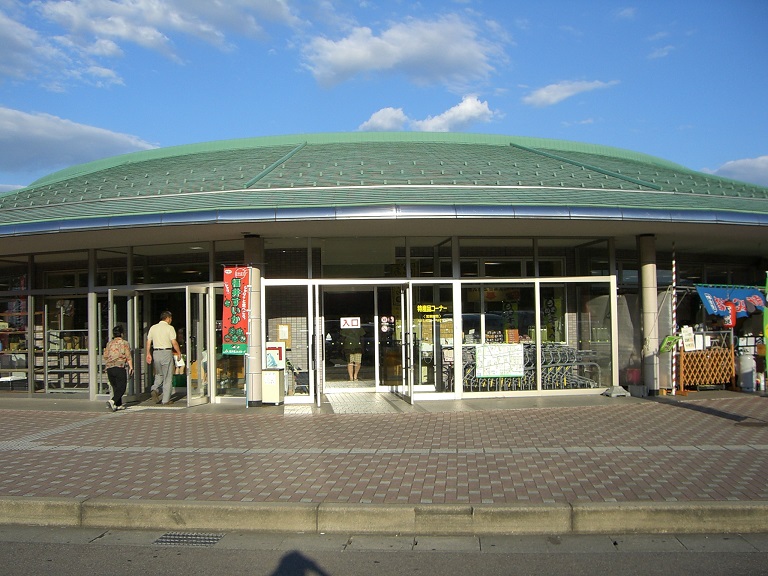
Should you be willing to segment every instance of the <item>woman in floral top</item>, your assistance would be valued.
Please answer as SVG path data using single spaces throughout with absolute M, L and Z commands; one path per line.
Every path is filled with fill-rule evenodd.
M 113 330 L 113 339 L 108 342 L 104 352 L 104 362 L 107 372 L 108 377 L 113 393 L 113 397 L 107 402 L 107 406 L 111 411 L 124 410 L 125 406 L 122 403 L 122 397 L 126 391 L 128 375 L 133 373 L 133 364 L 130 347 L 127 341 L 123 340 L 123 327 L 118 325 Z M 126 373 L 126 365 L 128 369 Z

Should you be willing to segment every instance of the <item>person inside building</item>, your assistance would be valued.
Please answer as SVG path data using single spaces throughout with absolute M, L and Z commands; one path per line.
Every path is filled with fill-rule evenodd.
M 350 381 L 358 381 L 362 362 L 363 342 L 364 330 L 361 328 L 349 328 L 341 330 L 342 349 L 347 361 L 348 376 Z
M 160 321 L 151 327 L 147 335 L 146 348 L 146 358 L 147 364 L 154 364 L 155 377 L 151 390 L 151 395 L 153 402 L 165 405 L 172 403 L 173 379 L 176 359 L 181 358 L 181 352 L 176 337 L 176 332 L 172 325 L 172 315 L 170 311 L 163 311 L 160 316 Z

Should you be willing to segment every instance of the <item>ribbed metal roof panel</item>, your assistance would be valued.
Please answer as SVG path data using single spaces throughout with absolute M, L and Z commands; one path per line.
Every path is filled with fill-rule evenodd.
M 662 159 L 614 148 L 563 141 L 490 135 L 411 133 L 352 133 L 287 136 L 214 142 L 139 152 L 70 168 L 41 179 L 24 189 L 0 194 L 0 227 L 18 234 L 76 228 L 102 218 L 112 226 L 184 222 L 195 211 L 201 221 L 253 220 L 446 217 L 469 217 L 486 214 L 533 218 L 541 216 L 579 219 L 604 218 L 657 219 L 663 210 L 672 221 L 680 214 L 698 214 L 701 222 L 763 222 L 757 215 L 768 215 L 768 189 L 692 171 Z

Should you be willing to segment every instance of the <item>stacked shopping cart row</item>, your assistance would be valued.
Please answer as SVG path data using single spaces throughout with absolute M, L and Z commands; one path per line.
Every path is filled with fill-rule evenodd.
M 594 388 L 600 385 L 600 368 L 592 351 L 579 349 L 559 343 L 541 343 L 541 385 L 543 390 Z M 487 392 L 536 390 L 536 343 L 524 344 L 524 376 L 514 377 L 476 377 L 476 350 L 474 346 L 466 346 L 462 348 L 463 373 L 463 388 L 465 392 Z M 451 364 L 444 366 L 443 375 L 444 382 L 451 383 L 447 389 L 453 390 L 453 368 Z

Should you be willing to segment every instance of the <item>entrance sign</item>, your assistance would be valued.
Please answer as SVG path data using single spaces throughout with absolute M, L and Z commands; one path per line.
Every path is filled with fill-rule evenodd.
M 250 269 L 246 267 L 227 267 L 224 269 L 223 296 L 222 332 L 222 354 L 227 355 L 246 355 L 248 343 L 248 324 L 250 277 Z
M 360 317 L 340 317 L 340 328 L 344 329 L 361 328 L 361 321 Z

